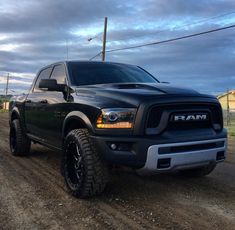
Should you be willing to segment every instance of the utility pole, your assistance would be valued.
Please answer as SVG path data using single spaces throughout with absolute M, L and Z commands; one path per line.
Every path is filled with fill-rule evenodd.
M 105 61 L 105 57 L 106 45 L 107 29 L 107 17 L 105 17 L 104 22 L 104 29 L 103 38 L 103 42 L 102 57 L 102 61 Z
M 6 106 L 7 100 L 8 90 L 9 82 L 9 78 L 10 76 L 8 72 L 7 79 L 6 87 L 5 91 L 6 89 L 5 98 L 5 103 L 2 105 L 4 105 L 3 109 L 7 109 L 7 104 Z
M 227 127 L 229 125 L 230 121 L 230 113 L 229 100 L 229 89 L 227 89 Z
M 7 98 L 8 92 L 9 80 L 9 76 L 10 78 L 9 72 L 7 76 L 6 90 L 6 100 Z

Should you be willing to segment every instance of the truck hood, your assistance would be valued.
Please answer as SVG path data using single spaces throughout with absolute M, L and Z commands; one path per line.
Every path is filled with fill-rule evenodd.
M 178 97 L 202 97 L 215 98 L 212 96 L 201 94 L 194 90 L 190 89 L 171 86 L 167 84 L 163 84 L 157 83 L 159 84 L 133 83 L 120 83 L 118 84 L 108 84 L 92 85 L 84 87 L 77 87 L 75 90 L 77 96 L 81 99 L 81 97 L 88 97 L 92 98 L 93 102 L 101 101 L 105 104 L 114 102 L 119 104 L 127 104 L 134 105 L 138 106 L 142 101 L 155 98 L 164 97 L 173 97 L 171 98 Z

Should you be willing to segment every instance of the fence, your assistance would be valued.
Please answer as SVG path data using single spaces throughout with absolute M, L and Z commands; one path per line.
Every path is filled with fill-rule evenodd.
M 226 129 L 227 127 L 229 134 L 230 135 L 235 136 L 235 112 L 233 109 L 232 111 L 230 110 L 228 114 L 227 110 L 224 110 L 223 113 L 224 121 L 224 125 Z

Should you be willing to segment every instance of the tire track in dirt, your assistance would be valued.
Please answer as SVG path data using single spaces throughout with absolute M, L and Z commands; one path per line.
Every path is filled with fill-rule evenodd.
M 49 170 L 43 166 L 38 162 L 34 162 L 29 158 L 14 158 L 10 156 L 8 157 L 4 155 L 6 161 L 10 162 L 8 168 L 15 168 L 17 163 L 17 171 L 25 173 L 19 173 L 24 179 L 26 181 L 31 185 L 35 184 L 39 185 L 43 184 L 45 190 L 47 190 L 47 195 L 50 191 L 54 199 L 55 195 L 61 203 L 65 203 L 69 200 L 65 198 L 68 196 L 64 187 L 60 174 L 53 171 Z M 128 226 L 129 229 L 142 229 L 142 222 L 145 222 L 144 227 L 152 228 L 152 225 L 142 219 L 139 219 L 139 223 L 135 223 L 137 218 L 133 217 L 135 220 L 130 219 L 132 218 L 127 218 L 128 215 L 123 214 L 124 209 L 120 212 L 117 206 L 116 210 L 109 205 L 103 202 L 99 202 L 95 201 L 95 206 L 88 205 L 83 202 L 83 210 L 86 205 L 89 211 L 89 212 L 93 209 L 94 212 L 98 213 L 99 221 L 106 218 L 106 224 L 108 218 L 110 222 L 109 227 L 124 229 Z M 3 152 L 7 152 L 6 148 Z M 45 201 L 48 197 L 44 197 Z M 51 197 L 48 199 L 53 199 Z M 100 217 L 105 216 L 102 218 Z M 63 218 L 63 216 L 60 217 Z
M 96 207 L 99 207 L 99 209 L 97 210 L 101 211 L 102 209 L 102 212 L 106 217 L 108 213 L 108 216 L 110 216 L 112 212 L 114 217 L 115 216 L 117 219 L 117 215 L 122 221 L 122 219 L 126 219 L 124 220 L 132 225 L 129 226 L 133 226 L 133 222 L 131 221 L 132 220 L 139 224 L 138 228 L 140 228 L 142 224 L 145 227 L 151 228 L 152 227 L 152 223 L 151 225 L 147 219 L 146 221 L 143 217 L 139 217 L 137 216 L 132 214 L 132 212 L 128 213 L 126 211 L 125 207 L 122 207 L 122 205 L 116 205 L 118 204 L 112 205 L 114 204 L 110 205 L 107 201 L 101 200 L 103 201 L 99 200 L 96 199 L 95 204 L 96 202 Z M 66 192 L 66 191 L 64 188 L 64 183 L 61 178 L 62 177 L 58 172 L 57 174 L 55 170 L 52 174 L 52 172 L 49 167 L 45 167 L 45 164 L 41 164 L 41 162 L 37 159 L 31 159 L 33 163 L 39 166 L 43 169 L 43 172 L 47 173 L 47 177 L 49 177 L 52 175 L 55 177 L 54 182 L 56 184 L 62 189 Z M 125 213 L 125 217 L 121 214 L 119 213 Z M 128 218 L 132 219 L 131 220 L 128 219 Z M 60 181 L 60 183 L 57 182 Z M 113 208 L 114 206 L 115 208 L 115 209 Z M 135 226 L 133 227 L 138 227 L 136 226 Z
M 49 227 L 53 229 L 60 229 L 60 226 L 63 226 L 63 222 L 59 219 L 55 217 L 53 213 L 49 211 L 46 207 L 46 203 L 41 199 L 38 196 L 37 190 L 29 184 L 18 170 L 18 169 L 22 170 L 15 163 L 13 168 L 11 164 L 5 163 L 3 168 L 1 164 L 1 168 L 0 177 L 2 181 L 5 177 L 9 179 L 1 185 L 0 194 L 0 199 L 4 207 L 7 207 L 7 213 L 11 215 L 11 222 L 14 222 L 14 226 L 24 226 L 23 229 L 44 229 Z
M 140 229 L 144 227 L 152 228 L 152 224 L 140 217 L 134 215 L 128 214 L 128 215 L 122 213 L 125 213 L 125 208 L 117 205 L 115 209 L 110 205 L 102 201 L 96 201 L 95 208 L 96 212 L 100 212 L 98 215 L 99 219 L 109 219 L 109 223 L 116 225 L 114 226 L 119 228 L 122 226 L 121 223 L 124 222 L 123 227 L 124 230 L 128 225 L 130 229 Z M 61 174 L 56 171 L 51 169 L 50 165 L 47 167 L 45 167 L 45 164 L 40 164 L 42 163 L 39 159 L 35 159 L 32 157 L 28 158 L 23 158 L 23 162 L 21 157 L 17 162 L 20 166 L 21 164 L 22 169 L 18 171 L 27 169 L 34 178 L 41 179 L 39 183 L 45 183 L 46 180 L 50 190 L 51 187 L 56 187 L 56 192 L 61 196 L 66 196 L 67 194 L 65 189 L 64 184 L 61 179 Z M 12 162 L 12 156 L 7 160 Z M 106 218 L 101 218 L 102 214 Z M 4 149 L 6 153 L 9 150 Z M 4 129 L 5 133 L 8 130 Z M 5 138 L 5 143 L 8 140 Z M 28 180 L 28 177 L 23 178 Z M 119 208 L 122 211 L 118 211 Z M 114 218 L 116 220 L 114 224 Z M 59 192 L 60 190 L 64 193 Z M 53 184 L 55 186 L 50 186 Z M 62 200 L 60 196 L 61 202 Z
M 22 167 L 16 171 L 22 172 L 23 170 L 24 174 L 27 174 L 25 170 L 29 171 L 29 177 L 26 175 L 21 175 L 27 182 L 32 184 L 36 182 L 34 181 L 30 181 L 29 178 L 33 177 L 33 178 L 37 178 L 37 184 L 42 184 L 43 182 L 45 186 L 45 181 L 47 181 L 47 189 L 56 188 L 54 192 L 53 190 L 53 194 L 57 193 L 61 196 L 61 195 L 64 197 L 68 194 L 59 192 L 60 190 L 64 192 L 65 192 L 64 186 L 62 182 L 58 184 L 58 181 L 61 181 L 61 176 L 57 172 L 50 170 L 50 168 L 43 166 L 40 161 L 35 161 L 31 159 L 23 158 L 23 160 L 19 158 L 15 158 L 19 160 L 17 161 L 11 157 L 6 157 L 9 159 L 3 159 L 9 162 L 13 162 L 21 166 Z M 140 229 L 141 225 L 136 224 L 135 222 L 126 218 L 126 216 L 110 207 L 105 206 L 107 207 L 98 210 L 97 208 L 94 210 L 98 211 L 102 210 L 102 215 L 106 215 L 104 219 L 112 219 L 111 223 L 115 225 L 115 228 L 119 227 L 119 229 L 122 225 L 120 224 L 124 221 L 123 229 L 127 226 L 131 227 Z M 111 210 L 115 218 L 110 218 L 110 214 Z M 10 154 L 6 148 L 2 150 L 8 154 Z M 4 142 L 8 142 L 6 138 L 4 138 Z M 10 167 L 15 168 L 15 164 L 14 164 Z M 60 200 L 63 201 L 62 197 L 60 197 Z M 6 133 L 6 129 L 4 131 L 5 135 Z M 115 222 L 115 224 L 113 220 L 117 220 Z M 1 147 L 2 145 L 4 143 L 1 143 Z M 90 208 L 89 206 L 89 210 L 90 212 Z M 101 216 L 100 214 L 99 217 Z M 110 223 L 109 226 L 110 228 Z

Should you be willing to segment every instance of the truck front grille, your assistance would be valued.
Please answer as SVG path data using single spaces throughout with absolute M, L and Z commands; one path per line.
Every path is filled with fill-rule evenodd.
M 148 114 L 146 126 L 146 134 L 157 134 L 165 130 L 188 130 L 195 129 L 212 128 L 216 130 L 221 130 L 223 126 L 222 117 L 222 112 L 219 105 L 215 104 L 169 104 L 165 105 L 159 105 L 151 107 Z M 185 114 L 183 115 L 202 114 L 207 114 L 208 119 L 202 120 L 190 120 L 190 119 L 186 121 L 176 122 L 171 119 L 174 114 L 179 115 Z

